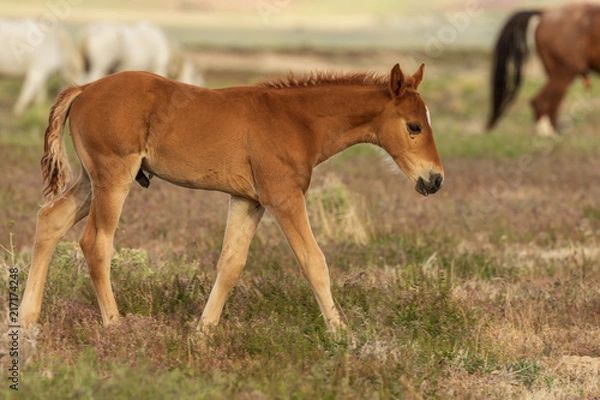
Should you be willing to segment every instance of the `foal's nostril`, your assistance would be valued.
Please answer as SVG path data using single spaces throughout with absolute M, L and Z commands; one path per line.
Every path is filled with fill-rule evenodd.
M 442 185 L 444 179 L 442 175 L 438 173 L 436 173 L 430 175 L 430 180 L 432 184 L 432 188 L 436 191 L 440 189 Z
M 428 190 L 426 186 L 426 184 L 422 177 L 419 177 L 417 181 L 415 186 L 415 190 L 419 193 L 424 196 L 428 196 Z

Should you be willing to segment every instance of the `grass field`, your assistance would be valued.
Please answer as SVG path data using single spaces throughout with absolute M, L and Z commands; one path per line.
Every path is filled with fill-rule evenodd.
M 4 334 L 0 340 L 0 399 L 305 399 L 471 398 L 476 399 L 600 399 L 600 186 L 599 84 L 596 78 L 590 92 L 576 81 L 561 109 L 562 136 L 550 139 L 535 138 L 528 101 L 544 81 L 537 63 L 530 63 L 520 97 L 494 132 L 482 133 L 487 112 L 489 55 L 482 51 L 451 50 L 427 61 L 426 77 L 420 89 L 431 111 L 434 131 L 447 176 L 442 190 L 434 196 L 420 198 L 404 176 L 390 171 L 381 154 L 370 146 L 356 146 L 317 168 L 307 200 L 311 221 L 330 266 L 334 296 L 349 328 L 346 334 L 336 338 L 327 334 L 314 297 L 281 233 L 267 214 L 251 247 L 246 268 L 226 305 L 221 323 L 211 337 L 200 336 L 194 329 L 215 278 L 227 208 L 227 195 L 181 189 L 154 178 L 149 190 L 134 186 L 124 209 L 116 237 L 116 255 L 112 262 L 113 286 L 123 319 L 121 325 L 103 329 L 94 293 L 77 241 L 83 225 L 77 225 L 59 246 L 50 267 L 39 328 L 19 335 L 20 371 L 19 392 L 10 391 L 8 377 L 10 339 Z M 21 86 L 17 80 L 0 80 L 0 284 L 0 332 L 5 333 L 10 269 L 17 268 L 21 294 L 28 272 L 41 186 L 39 163 L 49 103 L 29 110 L 19 119 L 8 112 Z M 418 67 L 419 53 L 394 53 L 384 50 L 273 51 L 252 49 L 245 51 L 194 48 L 196 61 L 212 55 L 204 65 L 208 87 L 247 84 L 293 67 L 387 70 L 398 59 L 410 70 Z

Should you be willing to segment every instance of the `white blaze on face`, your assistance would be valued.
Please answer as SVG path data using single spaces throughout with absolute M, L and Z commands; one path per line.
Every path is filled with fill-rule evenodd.
M 429 110 L 427 106 L 426 107 L 426 114 L 427 120 L 431 128 L 431 118 Z

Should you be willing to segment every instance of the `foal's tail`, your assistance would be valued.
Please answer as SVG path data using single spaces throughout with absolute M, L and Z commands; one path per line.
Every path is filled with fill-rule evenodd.
M 55 196 L 61 195 L 65 190 L 71 174 L 71 170 L 65 148 L 64 137 L 64 128 L 70 109 L 72 103 L 83 90 L 84 86 L 70 86 L 62 91 L 58 96 L 56 101 L 52 107 L 49 116 L 49 121 L 48 126 L 45 131 L 44 144 L 44 154 L 41 160 L 42 173 L 44 184 L 43 194 L 51 203 Z
M 501 32 L 495 48 L 491 83 L 492 95 L 492 107 L 491 114 L 486 127 L 489 130 L 494 126 L 502 114 L 508 106 L 515 98 L 520 85 L 522 76 L 521 69 L 528 55 L 527 38 L 527 30 L 530 19 L 534 16 L 541 14 L 542 10 L 530 10 L 515 13 L 506 23 Z

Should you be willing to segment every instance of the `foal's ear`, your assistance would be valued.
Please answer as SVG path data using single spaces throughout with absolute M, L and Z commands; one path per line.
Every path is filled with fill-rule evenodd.
M 418 70 L 414 73 L 412 77 L 413 79 L 413 85 L 415 90 L 417 89 L 423 78 L 423 76 L 425 65 L 426 64 L 422 63 Z
M 404 75 L 397 62 L 392 69 L 390 74 L 389 87 L 392 96 L 397 96 L 399 95 L 405 80 Z

